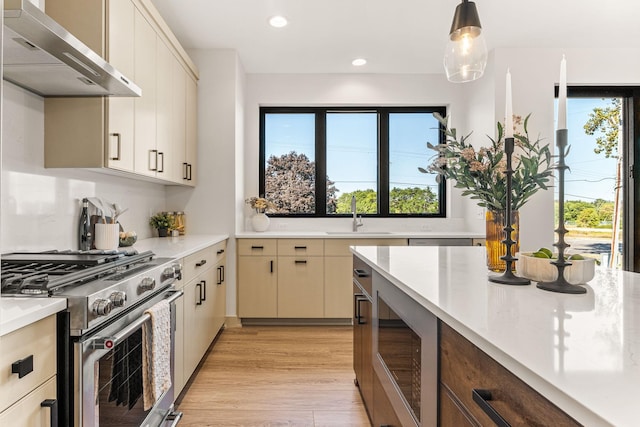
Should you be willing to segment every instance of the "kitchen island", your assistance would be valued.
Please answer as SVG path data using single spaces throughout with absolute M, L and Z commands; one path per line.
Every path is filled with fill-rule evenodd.
M 640 274 L 597 268 L 595 278 L 586 285 L 587 293 L 583 295 L 556 294 L 537 289 L 534 284 L 527 286 L 510 286 L 488 282 L 484 247 L 352 247 L 353 253 L 387 281 L 500 364 L 579 423 L 590 426 L 635 426 L 640 412 L 635 401 L 640 394 L 640 366 L 636 359 L 640 346 Z

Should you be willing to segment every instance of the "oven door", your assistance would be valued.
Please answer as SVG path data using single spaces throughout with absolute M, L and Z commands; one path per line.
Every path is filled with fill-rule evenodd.
M 183 292 L 169 288 L 136 307 L 101 330 L 82 337 L 74 345 L 74 424 L 79 427 L 138 426 L 160 426 L 169 418 L 176 418 L 172 412 L 174 399 L 173 387 L 174 375 L 175 313 L 175 301 L 182 296 Z M 171 387 L 163 393 L 152 408 L 148 410 L 143 409 L 142 370 L 142 328 L 144 323 L 149 321 L 149 315 L 145 315 L 144 311 L 163 299 L 169 299 L 171 309 Z

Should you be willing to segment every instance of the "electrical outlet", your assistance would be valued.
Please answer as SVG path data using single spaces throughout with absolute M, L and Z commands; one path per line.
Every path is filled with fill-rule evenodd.
M 432 229 L 430 225 L 428 224 L 422 224 L 420 229 L 422 230 L 420 231 L 431 231 Z
M 288 227 L 288 223 L 278 223 L 277 225 L 277 229 L 280 230 L 286 230 Z
M 485 213 L 484 208 L 480 207 L 477 207 L 476 210 L 476 218 L 479 219 L 485 219 Z

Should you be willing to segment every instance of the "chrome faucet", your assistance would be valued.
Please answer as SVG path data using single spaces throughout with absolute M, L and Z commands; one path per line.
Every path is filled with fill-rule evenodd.
M 353 222 L 352 231 L 355 232 L 359 229 L 358 228 L 363 226 L 362 219 L 361 215 L 360 217 L 357 216 L 356 199 L 355 195 L 352 195 L 351 202 L 351 209 L 353 217 Z

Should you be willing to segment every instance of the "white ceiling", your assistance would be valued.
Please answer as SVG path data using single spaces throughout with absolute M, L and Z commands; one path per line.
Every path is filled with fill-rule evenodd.
M 185 48 L 235 48 L 247 73 L 443 73 L 442 59 L 454 10 L 460 0 L 152 0 Z M 585 48 L 590 47 L 640 47 L 640 1 L 630 0 L 475 0 L 489 50 L 498 47 Z M 268 26 L 268 18 L 277 13 L 288 17 L 289 25 L 281 30 Z M 350 60 L 363 56 L 369 63 L 363 67 L 353 67 Z

